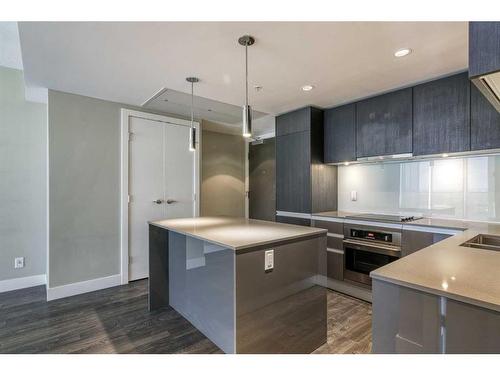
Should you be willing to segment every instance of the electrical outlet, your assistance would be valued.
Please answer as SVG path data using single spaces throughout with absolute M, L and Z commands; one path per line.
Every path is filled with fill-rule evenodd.
M 357 201 L 357 192 L 356 190 L 352 190 L 350 194 L 350 197 L 351 201 Z
M 273 269 L 274 267 L 274 250 L 270 249 L 272 250 L 269 250 L 265 251 L 265 271 L 269 271 Z
M 23 257 L 16 257 L 15 259 L 14 266 L 16 269 L 20 268 L 24 268 L 24 264 L 25 258 Z

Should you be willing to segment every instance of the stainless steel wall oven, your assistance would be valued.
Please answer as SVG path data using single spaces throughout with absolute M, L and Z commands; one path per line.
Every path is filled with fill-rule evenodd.
M 367 225 L 351 224 L 344 224 L 344 239 L 343 243 L 344 253 L 344 280 L 370 287 L 371 283 L 370 272 L 400 258 L 401 250 L 401 230 Z

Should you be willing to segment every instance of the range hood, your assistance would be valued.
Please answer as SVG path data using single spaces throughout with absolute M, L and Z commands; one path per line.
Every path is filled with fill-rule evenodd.
M 483 94 L 495 108 L 500 113 L 500 71 L 497 72 L 477 77 L 472 79 L 473 82 Z

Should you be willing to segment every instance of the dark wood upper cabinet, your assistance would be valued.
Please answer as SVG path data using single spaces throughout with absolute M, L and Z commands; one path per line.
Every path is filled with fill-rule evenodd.
M 495 149 L 500 148 L 500 114 L 473 83 L 471 85 L 471 150 L 478 150 Z
M 445 153 L 470 151 L 470 86 L 467 73 L 459 74 L 425 83 L 414 87 L 413 96 L 413 155 L 429 155 Z
M 305 131 L 309 131 L 311 126 L 311 117 L 313 109 L 312 107 L 306 107 L 287 113 L 281 115 L 276 118 L 276 130 L 275 132 L 276 136 L 280 136 L 297 132 Z
M 276 210 L 300 213 L 308 213 L 332 210 L 337 209 L 337 167 L 323 164 L 323 111 L 312 107 L 308 107 L 293 112 L 278 116 L 276 122 Z M 294 118 L 299 124 L 292 123 Z M 277 130 L 281 125 L 281 131 Z
M 481 75 L 491 73 L 496 71 L 500 71 L 500 22 L 469 22 L 469 77 L 472 78 Z
M 412 153 L 412 88 L 405 89 L 366 99 L 356 103 L 356 153 L 357 157 L 362 157 L 391 155 L 408 153 Z
M 337 163 L 356 160 L 356 120 L 355 103 L 350 104 L 326 110 L 324 114 L 324 163 Z

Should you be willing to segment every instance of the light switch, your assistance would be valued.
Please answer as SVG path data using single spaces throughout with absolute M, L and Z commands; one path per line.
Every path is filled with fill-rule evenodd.
M 357 201 L 357 192 L 356 190 L 352 190 L 350 195 L 351 199 L 351 201 Z
M 265 271 L 268 271 L 273 269 L 274 267 L 274 250 L 268 250 L 266 251 L 265 252 Z

